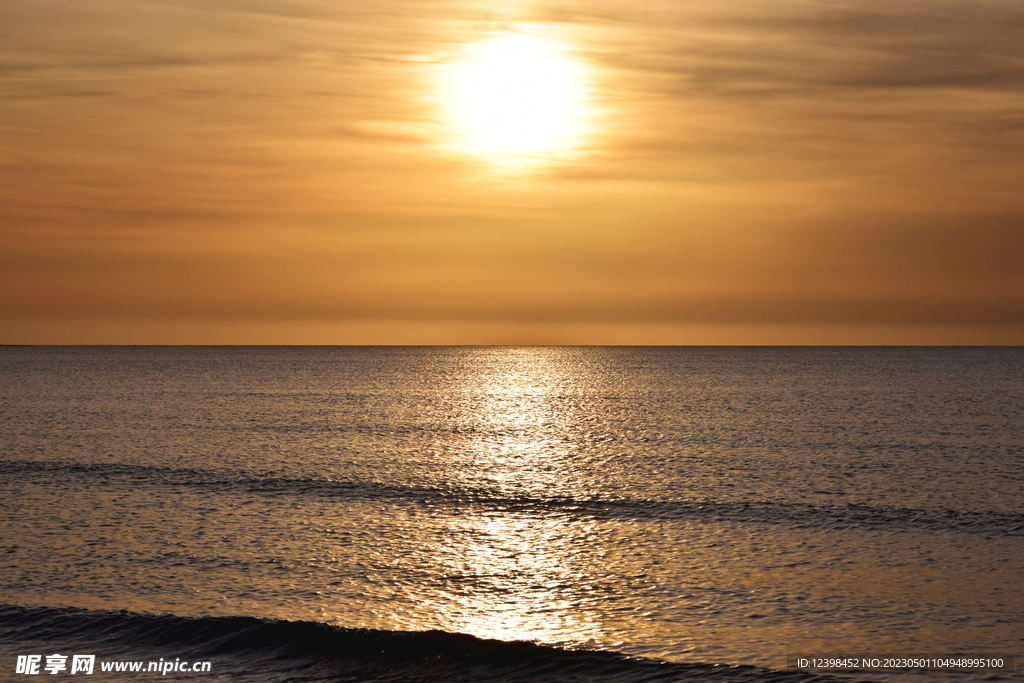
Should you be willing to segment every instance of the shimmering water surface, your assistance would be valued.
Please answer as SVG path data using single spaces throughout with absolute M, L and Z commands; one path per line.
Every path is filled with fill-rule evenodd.
M 0 599 L 8 608 L 7 646 L 28 632 L 60 644 L 59 618 L 93 619 L 109 610 L 209 621 L 213 617 L 261 617 L 394 632 L 432 630 L 687 663 L 745 665 L 784 670 L 787 653 L 1024 653 L 1024 350 L 991 348 L 8 348 L 0 349 L 0 519 Z M 873 680 L 946 680 L 933 673 L 869 676 Z M 749 670 L 732 669 L 738 680 L 761 680 Z M 222 662 L 221 676 L 245 675 Z M 73 636 L 87 644 L 91 626 Z M 6 649 L 1 671 L 14 670 Z M 989 677 L 948 674 L 950 681 Z M 993 680 L 1024 680 L 1020 671 Z

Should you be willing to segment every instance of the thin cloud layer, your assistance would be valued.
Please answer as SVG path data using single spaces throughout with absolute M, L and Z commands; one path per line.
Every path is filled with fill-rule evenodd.
M 385 321 L 379 341 L 402 320 L 440 340 L 447 324 L 466 342 L 466 325 L 486 324 L 488 342 L 499 329 L 560 330 L 551 340 L 585 341 L 587 326 L 617 324 L 614 340 L 627 339 L 630 324 L 643 344 L 652 325 L 676 326 L 656 337 L 661 344 L 688 325 L 888 326 L 952 326 L 959 342 L 1013 339 L 1024 326 L 1024 68 L 1024 7 L 1015 2 L 645 2 L 490 3 L 385 1 L 353 6 L 318 0 L 96 2 L 7 0 L 0 8 L 0 314 L 11 341 L 63 342 L 60 321 L 87 321 L 94 340 L 110 322 L 110 342 L 125 342 L 130 320 L 237 320 L 250 335 L 264 321 L 296 340 L 310 320 L 345 326 Z M 511 175 L 451 146 L 437 74 L 469 43 L 511 30 L 560 40 L 589 70 L 594 129 L 573 161 Z

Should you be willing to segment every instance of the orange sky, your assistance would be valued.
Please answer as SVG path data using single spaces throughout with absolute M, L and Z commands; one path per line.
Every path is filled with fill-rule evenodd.
M 524 0 L 386 0 L 350 3 L 327 0 L 3 0 L 0 9 L 0 343 L 181 343 L 1024 344 L 1024 6 L 1017 0 L 982 2 L 918 1 Z M 532 151 L 514 164 L 467 143 L 443 80 L 479 47 L 504 35 L 542 39 L 584 75 L 577 128 L 559 149 Z

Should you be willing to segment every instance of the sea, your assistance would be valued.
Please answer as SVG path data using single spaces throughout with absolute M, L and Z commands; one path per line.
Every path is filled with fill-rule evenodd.
M 1024 681 L 1024 348 L 734 347 L 1 347 L 0 366 L 0 680 L 336 681 L 695 681 L 738 682 L 873 681 Z

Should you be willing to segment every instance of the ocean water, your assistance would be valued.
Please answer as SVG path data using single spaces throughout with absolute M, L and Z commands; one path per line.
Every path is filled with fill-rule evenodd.
M 98 660 L 210 661 L 211 673 L 138 674 L 138 680 L 289 681 L 922 681 L 1024 680 L 1020 658 L 1024 651 L 1024 349 L 1017 348 L 5 347 L 0 352 L 0 680 L 34 680 L 16 673 L 17 655 L 95 654 Z M 959 672 L 897 670 L 818 674 L 787 670 L 787 655 L 1017 657 L 1015 670 Z M 134 680 L 130 674 L 103 674 L 98 667 L 90 680 Z

